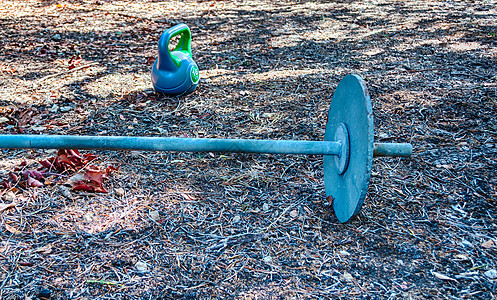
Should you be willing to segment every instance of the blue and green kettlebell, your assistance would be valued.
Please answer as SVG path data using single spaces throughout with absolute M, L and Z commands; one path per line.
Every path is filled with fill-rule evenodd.
M 164 31 L 160 38 L 158 47 L 159 51 L 159 55 L 152 68 L 151 77 L 154 88 L 157 92 L 172 95 L 186 94 L 193 92 L 196 88 L 200 79 L 198 66 L 192 58 L 191 47 L 191 33 L 187 25 L 183 24 L 179 24 Z M 169 43 L 172 37 L 180 35 L 179 41 L 173 51 L 169 51 Z

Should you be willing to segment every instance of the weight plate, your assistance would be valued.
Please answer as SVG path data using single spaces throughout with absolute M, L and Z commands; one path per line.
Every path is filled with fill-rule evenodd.
M 349 160 L 345 172 L 334 156 L 324 155 L 324 180 L 327 199 L 333 199 L 333 209 L 338 220 L 343 223 L 347 221 L 358 213 L 364 201 L 368 188 L 372 165 L 373 151 L 373 140 L 374 136 L 372 107 L 370 97 L 364 81 L 357 75 L 349 75 L 341 80 L 332 98 L 329 111 L 324 140 L 334 141 L 337 130 L 341 131 L 340 127 L 344 125 L 348 129 L 349 139 Z

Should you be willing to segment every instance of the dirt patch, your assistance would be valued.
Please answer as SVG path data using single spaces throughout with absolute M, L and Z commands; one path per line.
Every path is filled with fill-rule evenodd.
M 495 298 L 497 261 L 496 210 L 497 118 L 497 11 L 493 1 L 377 1 L 163 1 L 1 1 L 0 6 L 0 133 L 201 137 L 322 140 L 329 103 L 337 83 L 348 73 L 358 74 L 366 80 L 373 102 L 376 141 L 412 142 L 415 150 L 411 159 L 375 159 L 369 193 L 358 217 L 345 225 L 337 222 L 325 199 L 321 156 L 97 151 L 95 164 L 119 167 L 104 183 L 109 193 L 71 191 L 63 187 L 64 176 L 49 178 L 41 188 L 15 184 L 3 190 L 0 206 L 0 299 L 30 299 L 50 295 L 51 299 L 118 299 L 229 298 L 252 299 L 295 298 Z M 201 72 L 201 82 L 195 93 L 180 97 L 166 97 L 153 92 L 149 76 L 161 31 L 182 21 L 193 30 L 192 52 Z M 51 150 L 1 151 L 0 178 L 12 182 L 11 173 L 38 168 L 39 161 L 54 156 Z

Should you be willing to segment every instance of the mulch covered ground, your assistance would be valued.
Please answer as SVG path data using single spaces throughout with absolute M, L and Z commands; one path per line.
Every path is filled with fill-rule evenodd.
M 80 156 L 49 150 L 2 150 L 0 160 L 0 299 L 174 299 L 221 298 L 254 299 L 375 298 L 495 299 L 497 295 L 497 117 L 497 9 L 494 1 L 213 1 L 4 1 L 0 2 L 0 134 L 61 134 L 322 140 L 328 107 L 335 87 L 346 74 L 357 73 L 366 80 L 373 102 L 376 141 L 413 143 L 414 153 L 410 159 L 376 158 L 374 164 L 368 195 L 359 215 L 347 224 L 339 224 L 325 198 L 321 156 L 211 153 L 172 153 L 125 151 L 81 151 Z M 193 95 L 169 97 L 153 93 L 149 72 L 157 53 L 157 42 L 163 30 L 183 21 L 193 30 L 192 52 L 201 72 L 201 83 Z M 89 168 L 96 171 L 92 188 L 73 188 Z M 63 156 L 58 170 L 52 158 Z

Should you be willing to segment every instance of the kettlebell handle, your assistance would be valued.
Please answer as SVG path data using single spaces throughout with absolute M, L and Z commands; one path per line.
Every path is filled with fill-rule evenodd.
M 180 39 L 177 44 L 173 51 L 180 51 L 192 57 L 191 48 L 191 34 L 190 30 L 186 24 L 178 24 L 164 31 L 160 38 L 159 43 L 159 54 L 157 62 L 158 68 L 162 70 L 168 70 L 173 71 L 180 67 L 181 63 L 180 59 L 174 55 L 169 50 L 169 42 L 174 36 L 181 35 Z

